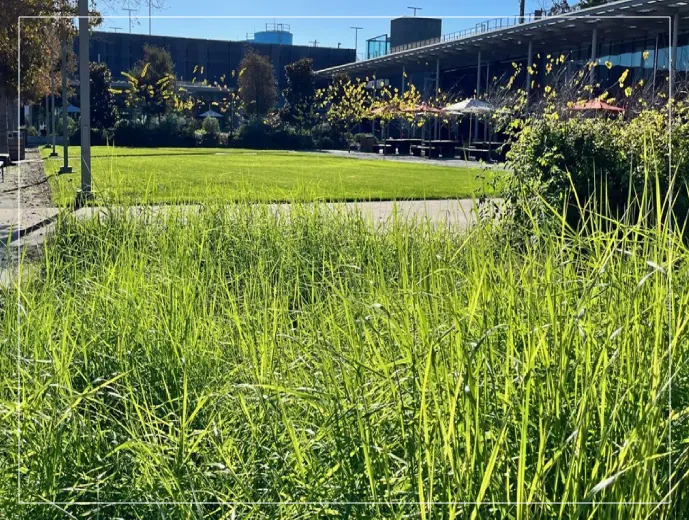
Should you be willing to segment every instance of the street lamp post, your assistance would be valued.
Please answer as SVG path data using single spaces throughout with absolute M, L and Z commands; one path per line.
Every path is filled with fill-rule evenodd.
M 66 42 L 63 40 L 61 47 L 62 82 L 62 101 L 63 147 L 63 165 L 58 172 L 59 174 L 72 173 L 72 169 L 69 165 L 68 154 L 69 156 L 68 147 L 68 131 L 67 98 L 67 75 Z
M 350 28 L 355 30 L 355 60 L 358 52 L 358 31 L 363 29 L 364 28 L 360 27 L 351 26 Z
M 90 85 L 89 62 L 89 25 L 88 0 L 79 0 L 79 54 L 81 129 L 81 188 L 77 195 L 77 206 L 81 206 L 85 202 L 91 198 L 91 159 L 90 136 Z
M 49 156 L 51 157 L 55 157 L 58 155 L 56 151 L 55 134 L 55 109 L 54 86 L 54 82 L 52 66 L 52 55 L 53 57 L 52 46 L 50 52 L 50 62 L 51 66 L 50 73 L 50 88 L 51 110 L 51 124 L 52 146 L 52 150 Z

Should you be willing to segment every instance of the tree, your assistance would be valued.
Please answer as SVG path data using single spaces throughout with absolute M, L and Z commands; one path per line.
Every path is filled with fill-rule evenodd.
M 268 58 L 250 48 L 240 63 L 238 77 L 238 89 L 245 111 L 249 117 L 263 117 L 273 108 L 277 100 L 277 84 L 272 63 Z
M 0 9 L 2 13 L 0 20 L 0 60 L 0 153 L 8 152 L 7 131 L 17 128 L 17 114 L 18 64 L 21 69 L 21 94 L 22 102 L 32 102 L 38 100 L 47 94 L 49 86 L 49 73 L 54 69 L 59 57 L 59 47 L 57 38 L 56 25 L 52 20 L 22 18 L 20 31 L 19 16 L 50 16 L 68 12 L 67 8 L 74 9 L 74 2 L 51 0 L 0 0 Z M 21 39 L 21 53 L 18 61 L 18 33 Z M 51 47 L 53 51 L 51 60 Z
M 580 0 L 580 2 L 574 6 L 578 9 L 582 9 L 599 6 L 608 3 L 613 0 Z
M 174 64 L 171 56 L 167 49 L 151 45 L 145 45 L 143 59 L 136 63 L 131 72 L 123 74 L 129 79 L 128 97 L 127 104 L 141 113 L 148 122 L 153 117 L 161 116 L 166 113 L 173 104 L 175 85 Z
M 288 122 L 297 124 L 301 127 L 304 123 L 308 123 L 309 115 L 313 114 L 313 103 L 315 91 L 315 78 L 312 65 L 314 60 L 308 58 L 304 58 L 285 66 L 285 70 L 287 83 L 287 87 L 284 91 L 286 104 L 283 110 L 283 119 Z
M 90 87 L 91 109 L 91 123 L 94 128 L 99 128 L 104 130 L 108 130 L 114 127 L 117 119 L 117 110 L 111 84 L 112 79 L 110 70 L 105 63 L 90 63 Z

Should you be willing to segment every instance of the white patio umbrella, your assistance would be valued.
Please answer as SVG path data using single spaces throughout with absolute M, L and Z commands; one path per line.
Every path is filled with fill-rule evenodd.
M 481 118 L 481 116 L 486 116 L 495 111 L 495 106 L 490 103 L 473 98 L 468 98 L 460 102 L 452 104 L 444 108 L 443 112 L 450 114 L 467 114 Z M 470 120 L 469 142 L 471 146 L 471 118 Z M 489 145 L 489 157 L 490 155 L 490 143 Z M 486 124 L 488 122 L 486 118 Z
M 460 102 L 452 104 L 444 108 L 443 111 L 447 113 L 481 115 L 490 113 L 494 111 L 495 107 L 490 103 L 473 98 L 468 98 Z

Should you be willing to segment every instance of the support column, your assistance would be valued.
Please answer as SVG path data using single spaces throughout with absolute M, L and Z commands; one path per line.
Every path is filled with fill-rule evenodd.
M 526 89 L 527 99 L 526 101 L 528 106 L 530 93 L 531 91 L 532 75 L 530 71 L 533 67 L 532 42 L 530 39 L 528 43 L 527 60 L 527 82 Z
M 67 102 L 67 70 L 66 47 L 66 40 L 61 43 L 61 57 L 62 79 L 62 119 L 63 141 L 63 164 L 58 173 L 72 173 L 72 169 L 69 165 L 68 156 L 69 155 L 68 148 L 68 125 Z
M 656 85 L 657 67 L 658 62 L 659 40 L 659 36 L 657 33 L 656 37 L 654 53 L 653 71 L 652 82 L 652 92 L 653 100 L 655 103 L 655 89 Z
M 439 81 L 440 72 L 439 57 L 436 60 L 436 82 L 435 91 L 436 99 L 437 101 L 440 86 Z M 436 116 L 435 121 L 435 140 L 439 139 L 439 117 Z
M 596 74 L 597 47 L 598 45 L 598 28 L 593 29 L 592 39 L 591 60 L 594 64 L 591 70 L 591 82 L 595 84 Z
M 403 64 L 402 71 L 402 78 L 401 95 L 403 96 L 405 92 L 406 76 L 406 68 Z
M 678 59 L 677 61 L 678 55 L 677 50 L 678 44 L 679 22 L 679 16 L 676 12 L 673 17 L 672 34 L 672 39 L 670 78 L 674 89 L 674 80 L 677 75 Z
M 478 99 L 481 93 L 481 53 L 480 49 L 478 53 L 477 70 L 477 79 L 476 98 Z M 478 119 L 476 116 L 474 119 L 474 140 L 478 140 Z

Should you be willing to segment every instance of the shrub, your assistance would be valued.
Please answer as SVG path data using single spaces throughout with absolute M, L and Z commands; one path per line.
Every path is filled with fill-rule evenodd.
M 321 149 L 343 149 L 347 148 L 347 141 L 344 134 L 336 129 L 331 125 L 327 123 L 322 123 L 314 127 L 311 134 L 316 148 Z
M 631 209 L 633 213 L 639 211 L 642 201 L 646 210 L 653 201 L 636 199 L 646 186 L 654 194 L 656 179 L 662 195 L 667 192 L 669 185 L 668 139 L 667 114 L 656 110 L 647 110 L 627 122 L 621 118 L 586 118 L 576 117 L 565 119 L 551 117 L 529 118 L 506 156 L 514 172 L 507 176 L 502 195 L 511 203 L 512 216 L 523 223 L 535 219 L 541 226 L 551 222 L 553 214 L 548 205 L 559 211 L 566 207 L 566 222 L 575 227 L 579 226 L 582 219 L 581 208 L 594 206 L 615 216 Z M 686 216 L 687 202 L 685 185 L 689 177 L 689 163 L 686 150 L 689 143 L 689 125 L 683 115 L 676 115 L 673 130 L 673 167 L 678 173 L 676 214 Z
M 255 149 L 282 149 L 305 150 L 314 148 L 314 143 L 312 138 L 308 131 L 298 131 L 290 127 L 283 129 L 277 128 L 273 128 L 262 120 L 254 119 L 245 124 L 240 127 L 236 137 L 230 145 L 237 147 Z
M 353 136 L 354 141 L 358 144 L 360 145 L 364 139 L 368 138 L 372 138 L 376 140 L 375 136 L 371 133 L 358 133 Z
M 217 119 L 213 117 L 208 116 L 203 120 L 202 127 L 207 134 L 211 134 L 215 135 L 220 133 L 220 125 Z
M 33 137 L 35 137 L 39 135 L 37 130 L 33 125 L 29 125 L 26 129 L 27 135 Z
M 196 124 L 194 120 L 175 115 L 169 114 L 157 124 L 148 125 L 135 121 L 122 120 L 115 126 L 113 141 L 119 146 L 162 147 L 166 146 L 191 147 L 196 145 L 195 134 Z

